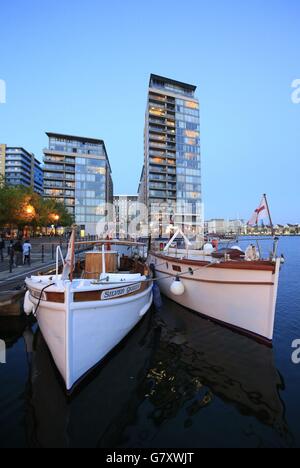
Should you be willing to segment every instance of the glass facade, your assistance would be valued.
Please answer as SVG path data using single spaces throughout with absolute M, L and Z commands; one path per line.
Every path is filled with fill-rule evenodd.
M 103 219 L 105 214 L 106 194 L 106 169 L 107 164 L 106 160 L 102 160 L 89 158 L 77 158 L 76 163 L 75 190 L 75 215 L 76 219 L 79 224 L 90 223 L 96 223 Z
M 95 234 L 97 222 L 103 221 L 106 214 L 106 203 L 112 203 L 112 185 L 111 170 L 104 143 L 102 140 L 97 140 L 79 137 L 68 136 L 53 134 L 47 134 L 49 137 L 49 149 L 44 151 L 45 171 L 45 196 L 49 197 L 60 198 L 74 218 L 76 223 L 89 234 Z
M 199 101 L 195 96 L 196 87 L 152 74 L 150 78 L 145 130 L 145 151 L 144 170 L 141 181 L 139 191 L 151 213 L 151 223 L 156 226 L 154 234 L 165 235 L 165 227 L 161 224 L 170 226 L 170 222 L 180 226 L 189 234 L 198 234 L 198 225 L 202 226 L 202 199 L 201 176 L 200 131 Z
M 177 182 L 177 216 L 180 217 L 185 209 L 185 216 L 188 217 L 199 215 L 199 205 L 201 205 L 201 166 L 200 143 L 199 104 L 194 101 L 188 101 L 180 99 L 176 99 L 176 160 Z M 192 219 L 188 220 L 184 220 L 189 223 L 193 223 Z

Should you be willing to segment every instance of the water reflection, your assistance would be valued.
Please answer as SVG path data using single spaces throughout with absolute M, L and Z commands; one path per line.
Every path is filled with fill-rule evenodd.
M 203 409 L 213 406 L 216 398 L 221 399 L 225 405 L 231 405 L 240 415 L 254 417 L 256 422 L 274 430 L 282 445 L 291 445 L 291 439 L 285 417 L 285 409 L 279 393 L 284 389 L 284 382 L 274 366 L 272 349 L 201 318 L 165 299 L 164 309 L 159 313 L 149 314 L 138 327 L 71 399 L 66 399 L 63 386 L 41 334 L 36 334 L 27 401 L 26 423 L 29 447 L 134 447 L 151 446 L 153 439 L 158 447 L 170 446 L 169 440 L 165 439 L 161 428 L 170 422 L 173 434 L 179 431 L 179 420 L 184 430 L 197 432 L 197 425 Z M 215 425 L 218 421 L 206 418 L 205 425 Z M 181 447 L 186 446 L 183 433 Z
M 255 417 L 258 422 L 275 430 L 281 445 L 292 445 L 292 440 L 285 417 L 285 408 L 279 392 L 284 390 L 284 382 L 274 364 L 273 349 L 202 318 L 165 298 L 165 310 L 158 321 L 162 329 L 159 347 L 153 364 L 144 383 L 144 391 L 153 407 L 147 416 L 157 428 L 168 420 L 178 417 L 179 412 L 183 409 L 184 427 L 187 428 L 193 425 L 202 409 L 212 405 L 216 396 L 234 407 L 241 415 Z
M 12 348 L 22 335 L 26 328 L 28 323 L 26 316 L 22 315 L 23 316 L 4 317 L 0 317 L 0 337 L 6 344 L 6 349 Z
M 126 340 L 90 378 L 69 400 L 65 395 L 64 388 L 42 335 L 38 332 L 36 337 L 31 376 L 31 388 L 28 401 L 27 426 L 30 447 L 79 447 L 111 446 L 116 444 L 124 421 L 126 422 L 138 404 L 136 390 L 146 376 L 151 363 L 151 357 L 159 340 L 160 330 L 153 326 L 152 315 L 148 315 Z

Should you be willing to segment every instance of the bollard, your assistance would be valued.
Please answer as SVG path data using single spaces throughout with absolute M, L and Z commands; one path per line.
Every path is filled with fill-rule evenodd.
M 55 247 L 53 243 L 52 244 L 52 260 L 54 260 L 54 247 Z
M 43 257 L 45 257 L 44 253 L 45 255 L 44 248 L 44 243 L 42 246 L 42 263 L 44 263 L 45 258 Z

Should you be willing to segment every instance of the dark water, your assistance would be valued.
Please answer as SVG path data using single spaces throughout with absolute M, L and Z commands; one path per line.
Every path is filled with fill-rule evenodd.
M 44 341 L 36 325 L 30 326 L 22 319 L 0 319 L 0 336 L 8 345 L 7 364 L 0 366 L 0 447 L 107 447 L 133 448 L 146 447 L 156 448 L 235 447 L 300 447 L 300 367 L 291 362 L 291 342 L 300 337 L 300 238 L 283 238 L 280 242 L 280 251 L 284 252 L 287 261 L 281 272 L 274 345 L 272 349 L 201 318 L 165 299 L 162 312 L 152 312 L 69 401 L 65 396 L 61 382 Z

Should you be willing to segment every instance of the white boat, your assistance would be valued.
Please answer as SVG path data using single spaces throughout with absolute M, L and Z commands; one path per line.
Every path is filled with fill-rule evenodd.
M 245 254 L 238 248 L 228 250 L 224 255 L 214 252 L 213 246 L 206 246 L 205 250 L 192 250 L 189 241 L 179 229 L 163 251 L 157 251 L 153 250 L 149 253 L 148 264 L 153 266 L 160 289 L 162 293 L 177 303 L 202 315 L 267 341 L 272 341 L 273 335 L 279 275 L 282 258 L 276 257 L 276 248 L 273 252 L 272 258 L 265 260 L 261 258 L 258 251 L 253 247 Z M 179 234 L 185 238 L 186 249 L 172 248 L 173 242 Z
M 34 276 L 26 279 L 27 290 L 24 307 L 26 313 L 32 312 L 36 315 L 40 329 L 49 348 L 56 365 L 64 381 L 68 391 L 107 355 L 137 324 L 147 312 L 151 306 L 153 297 L 152 292 L 152 282 L 148 277 L 140 273 L 105 273 L 105 249 L 102 250 L 103 270 L 99 279 L 68 279 L 68 267 L 72 253 L 72 247 L 69 251 L 63 275 L 45 276 Z

